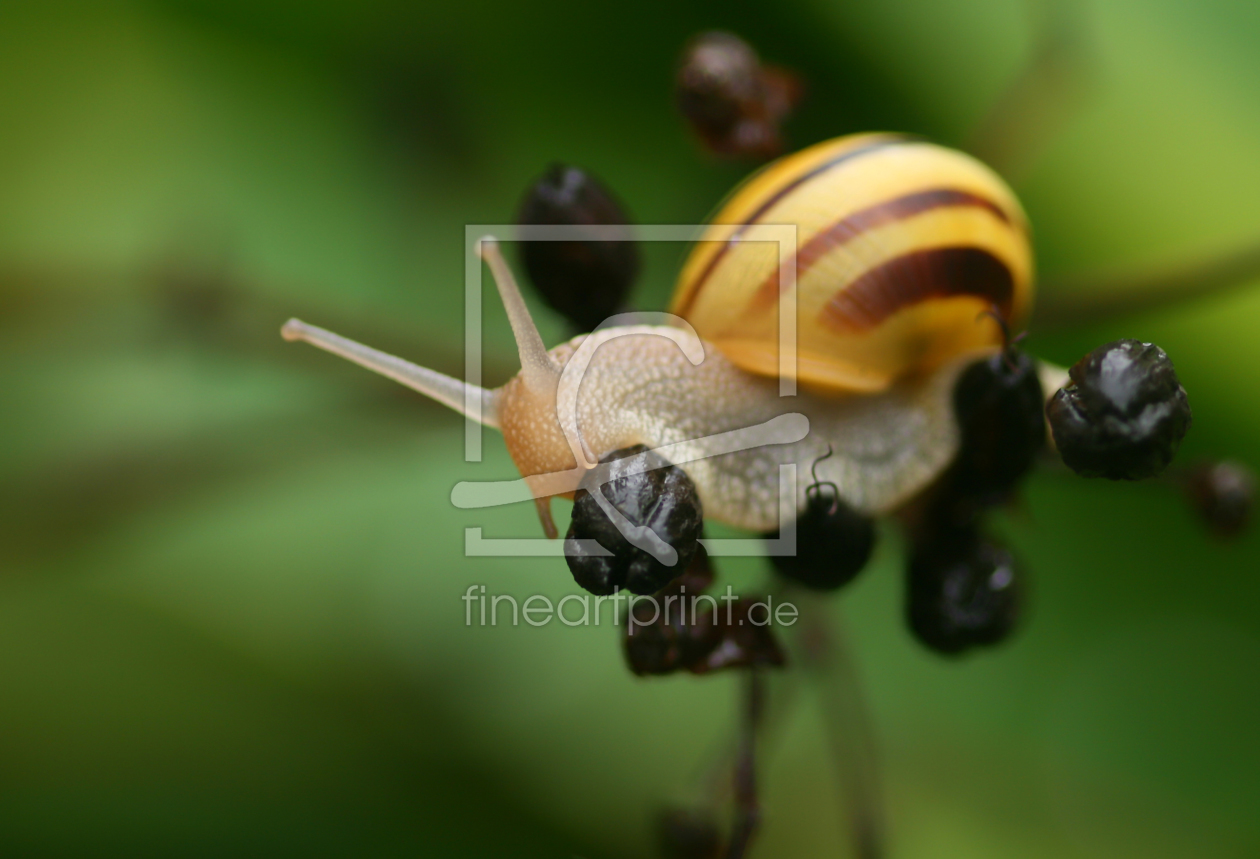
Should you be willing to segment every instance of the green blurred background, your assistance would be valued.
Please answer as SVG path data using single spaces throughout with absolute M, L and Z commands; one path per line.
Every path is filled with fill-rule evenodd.
M 733 724 L 735 678 L 632 679 L 608 629 L 465 628 L 460 595 L 474 582 L 495 593 L 567 595 L 576 589 L 556 561 L 464 558 L 463 526 L 482 525 L 491 536 L 538 534 L 532 508 L 456 511 L 447 499 L 455 481 L 514 474 L 497 436 L 487 433 L 484 463 L 463 463 L 461 419 L 380 378 L 277 336 L 291 314 L 458 375 L 462 368 L 463 225 L 511 221 L 525 185 L 554 158 L 589 167 L 616 189 L 641 223 L 696 223 L 747 169 L 701 155 L 672 110 L 670 82 L 678 48 L 698 30 L 729 27 L 808 80 L 809 97 L 787 129 L 794 146 L 857 130 L 898 129 L 959 146 L 1026 61 L 1042 25 L 1036 8 L 1014 0 L 640 4 L 615 10 L 552 0 L 526 4 L 159 0 L 152 2 L 0 5 L 0 475 L 0 854 L 7 856 L 650 856 L 650 818 Z M 890 530 L 871 569 L 839 599 L 877 724 L 896 857 L 1239 857 L 1260 855 L 1260 541 L 1212 542 L 1169 486 L 1101 484 L 1046 473 L 1031 480 L 1024 505 L 998 523 L 1036 576 L 1032 616 L 1008 647 L 951 663 L 914 647 L 900 621 L 900 546 Z M 1087 0 L 1074 15 L 1088 69 L 1078 103 L 1019 182 L 1046 275 L 1202 257 L 1260 239 L 1260 6 L 1238 0 Z M 1195 424 L 1181 457 L 1229 455 L 1260 464 L 1260 285 L 1185 307 L 1038 335 L 1030 348 L 1061 363 L 1119 335 L 1156 340 L 1173 356 L 1194 404 Z M 817 708 L 803 701 L 764 772 L 766 821 L 758 856 L 845 856 L 844 824 Z M 635 304 L 662 308 L 684 249 L 653 245 Z M 505 319 L 486 302 L 487 382 L 505 380 L 515 363 Z M 757 581 L 759 564 L 723 564 L 737 584 Z M 538 311 L 549 343 L 565 335 L 560 319 Z

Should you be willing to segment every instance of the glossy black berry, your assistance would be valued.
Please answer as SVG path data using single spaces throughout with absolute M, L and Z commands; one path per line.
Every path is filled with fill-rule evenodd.
M 1213 534 L 1224 539 L 1234 538 L 1243 533 L 1249 523 L 1254 502 L 1255 476 L 1247 466 L 1235 461 L 1203 462 L 1190 470 L 1184 485 L 1190 503 Z
M 1170 463 L 1191 423 L 1191 410 L 1184 390 L 1166 353 L 1155 345 L 1134 340 L 1120 340 L 1095 349 L 1069 370 L 1070 382 L 1055 394 L 1046 410 L 1056 445 L 1065 463 L 1082 476 L 1134 480 L 1156 476 Z
M 611 193 L 590 174 L 576 167 L 555 164 L 532 185 L 520 208 L 517 222 L 522 225 L 620 226 L 613 236 L 570 241 L 530 240 L 527 232 L 523 232 L 520 248 L 521 259 L 530 280 L 547 303 L 567 318 L 579 332 L 592 331 L 608 317 L 619 312 L 639 272 L 640 264 L 638 246 L 633 240 L 628 217 Z
M 683 469 L 666 463 L 642 445 L 608 453 L 600 462 L 608 465 L 608 481 L 598 488 L 584 485 L 575 495 L 572 519 L 565 545 L 566 559 L 577 583 L 591 593 L 605 595 L 622 588 L 636 594 L 654 594 L 688 569 L 697 549 L 703 521 L 702 505 L 694 485 Z M 625 534 L 594 498 L 594 491 L 602 491 L 603 496 L 629 524 Z M 605 556 L 584 553 L 574 540 L 593 540 L 613 554 Z M 658 558 L 663 549 L 671 549 L 677 558 L 672 565 Z
M 867 564 L 875 545 L 875 528 L 872 519 L 859 513 L 835 495 L 834 486 L 823 484 L 811 488 L 806 509 L 796 522 L 796 555 L 771 555 L 771 561 L 780 574 L 811 589 L 825 591 L 837 589 L 852 581 Z M 777 531 L 769 535 L 769 539 L 779 539 Z
M 954 405 L 961 432 L 960 451 L 949 477 L 950 491 L 985 505 L 1005 502 L 1028 471 L 1046 442 L 1044 398 L 1036 364 L 1027 354 L 1015 349 L 1008 350 L 971 365 L 961 375 L 955 389 Z
M 1005 548 L 982 537 L 974 528 L 963 528 L 936 535 L 914 547 L 908 569 L 906 600 L 907 621 L 912 632 L 925 647 L 944 654 L 957 654 L 974 647 L 992 645 L 1005 639 L 1017 621 L 1021 605 L 1020 577 L 1013 555 Z

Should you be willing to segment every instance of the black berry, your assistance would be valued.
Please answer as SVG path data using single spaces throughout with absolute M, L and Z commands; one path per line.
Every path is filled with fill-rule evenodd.
M 1234 538 L 1243 533 L 1249 523 L 1254 502 L 1255 477 L 1249 468 L 1238 462 L 1223 461 L 1200 463 L 1189 472 L 1185 485 L 1187 496 L 1192 506 L 1213 534 L 1224 539 Z
M 954 404 L 961 432 L 960 452 L 949 476 L 950 491 L 984 505 L 1005 502 L 1031 468 L 1046 439 L 1043 394 L 1035 362 L 1025 352 L 1008 348 L 1001 353 L 971 365 L 961 375 L 955 389 Z
M 675 92 L 679 110 L 703 143 L 713 153 L 726 156 L 764 158 L 775 156 L 783 147 L 778 125 L 799 98 L 800 87 L 794 76 L 778 69 L 764 67 L 752 47 L 738 36 L 723 32 L 709 32 L 696 37 L 686 48 L 676 77 Z
M 623 226 L 614 236 L 569 241 L 529 240 L 527 232 L 520 247 L 521 259 L 530 280 L 547 303 L 566 317 L 579 332 L 591 331 L 621 308 L 640 268 L 639 253 L 623 209 L 609 191 L 590 174 L 576 167 L 555 164 L 531 186 L 520 208 L 517 222 L 522 225 Z
M 623 642 L 625 656 L 630 669 L 637 675 L 664 675 L 702 662 L 721 642 L 720 618 L 710 612 L 694 610 L 691 598 L 703 592 L 712 583 L 713 575 L 704 547 L 699 547 L 685 573 L 650 599 L 637 601 L 630 610 L 634 623 L 627 622 Z
M 837 589 L 853 580 L 867 564 L 875 543 L 875 528 L 872 520 L 856 511 L 836 496 L 834 486 L 822 484 L 811 488 L 806 509 L 796 522 L 796 554 L 788 556 L 772 555 L 770 559 L 779 573 L 811 589 L 825 591 Z M 768 537 L 775 540 L 781 535 L 776 531 Z
M 686 572 L 652 597 L 636 601 L 630 611 L 633 622 L 627 622 L 623 639 L 624 652 L 628 665 L 636 675 L 665 675 L 682 669 L 697 675 L 725 669 L 755 666 L 782 666 L 786 661 L 770 622 L 770 604 L 750 595 L 733 601 L 696 598 L 712 583 L 713 575 L 705 550 L 700 547 Z
M 1095 349 L 1069 370 L 1070 382 L 1059 390 L 1046 408 L 1056 446 L 1066 464 L 1082 476 L 1134 480 L 1158 475 L 1170 463 L 1191 423 L 1191 410 L 1184 390 L 1166 353 L 1155 345 L 1134 340 L 1120 340 Z
M 915 546 L 909 565 L 906 598 L 907 619 L 912 633 L 924 646 L 944 654 L 957 654 L 977 646 L 993 645 L 1005 639 L 1017 621 L 1021 605 L 1021 582 L 1014 558 L 1008 550 L 984 538 L 973 527 L 946 530 Z
M 641 445 L 609 453 L 600 462 L 609 465 L 607 482 L 600 486 L 586 486 L 577 491 L 565 548 L 567 561 L 577 583 L 591 593 L 605 595 L 622 588 L 637 594 L 654 594 L 688 569 L 698 547 L 703 521 L 702 506 L 694 484 L 681 468 L 668 464 Z M 601 491 L 604 498 L 636 530 L 644 528 L 639 534 L 624 534 L 591 493 Z M 585 553 L 574 540 L 593 540 L 613 554 L 606 556 Z M 671 564 L 657 558 L 663 548 L 672 550 L 677 559 Z

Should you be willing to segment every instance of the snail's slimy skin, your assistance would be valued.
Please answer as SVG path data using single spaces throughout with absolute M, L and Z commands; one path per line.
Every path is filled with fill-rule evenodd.
M 778 380 L 741 371 L 710 344 L 704 344 L 704 360 L 694 365 L 673 340 L 672 329 L 638 326 L 600 330 L 550 350 L 551 357 L 563 368 L 585 340 L 594 354 L 576 386 L 562 384 L 558 410 L 555 392 L 532 390 L 519 375 L 496 393 L 499 424 L 514 462 L 525 476 L 569 470 L 577 464 L 568 439 L 576 436 L 593 457 L 641 443 L 656 449 L 670 444 L 698 489 L 707 519 L 754 531 L 771 531 L 779 526 L 779 466 L 791 463 L 797 465 L 796 510 L 803 510 L 811 467 L 817 462 L 818 478 L 835 483 L 843 499 L 857 510 L 875 516 L 893 511 L 926 487 L 948 466 L 958 452 L 959 433 L 953 410 L 953 386 L 964 366 L 995 351 L 985 350 L 959 356 L 924 377 L 906 379 L 877 394 L 845 395 L 806 393 L 780 398 Z M 806 416 L 810 430 L 804 438 L 705 458 L 709 436 L 751 427 L 792 412 Z

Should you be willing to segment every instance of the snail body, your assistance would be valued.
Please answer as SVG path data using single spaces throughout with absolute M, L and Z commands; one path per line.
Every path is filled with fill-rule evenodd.
M 761 533 L 779 527 L 779 466 L 795 463 L 799 473 L 796 508 L 803 510 L 810 466 L 831 448 L 834 455 L 818 465 L 818 478 L 836 483 L 845 502 L 863 513 L 879 516 L 896 508 L 933 479 L 956 456 L 959 434 L 953 416 L 953 384 L 964 367 L 988 352 L 965 354 L 930 375 L 906 379 L 875 395 L 843 396 L 807 390 L 794 397 L 779 397 L 778 381 L 741 370 L 710 343 L 703 343 L 704 359 L 694 364 L 675 342 L 676 328 L 637 325 L 602 329 L 554 349 L 548 354 L 562 370 L 583 342 L 593 352 L 576 391 L 555 401 L 536 394 L 520 376 L 501 389 L 497 420 L 515 464 L 527 476 L 561 473 L 575 467 L 577 461 L 566 439 L 577 436 L 595 454 L 642 444 L 652 449 L 669 447 L 672 461 L 682 463 L 695 484 L 709 519 Z M 762 425 L 786 415 L 803 416 L 808 435 L 714 456 L 716 436 Z
M 499 389 L 484 390 L 292 319 L 282 330 L 286 339 L 306 341 L 389 376 L 503 433 L 509 453 L 536 501 L 547 536 L 557 536 L 548 500 L 573 495 L 609 452 L 645 447 L 686 470 L 708 519 L 766 533 L 809 506 L 808 480 L 800 479 L 788 512 L 779 506 L 781 465 L 835 486 L 836 498 L 861 517 L 894 512 L 942 476 L 958 456 L 961 434 L 954 388 L 967 368 L 1011 349 L 1008 331 L 1028 317 L 1034 292 L 1027 224 L 1015 196 L 995 174 L 963 153 L 891 135 L 859 135 L 826 142 L 782 159 L 756 174 L 730 196 L 683 265 L 667 325 L 631 325 L 614 316 L 595 331 L 548 351 L 494 239 L 478 242 L 512 326 L 522 371 Z M 796 307 L 797 393 L 779 395 L 779 307 Z M 1032 400 L 1017 407 L 1035 422 L 1043 399 L 1064 385 L 1065 371 L 1026 359 Z M 778 246 L 757 240 L 759 225 L 794 225 L 797 246 L 782 259 Z M 1105 438 L 1089 432 L 1089 416 L 1071 436 L 1054 425 L 1056 443 L 1103 451 Z M 1188 415 L 1167 433 L 1166 463 L 1188 424 Z M 1157 400 L 1176 382 L 1169 364 L 1161 370 L 1169 383 L 1147 392 Z M 1082 376 L 1083 392 L 1098 384 L 1097 373 Z M 1148 476 L 1120 471 L 1112 477 Z

